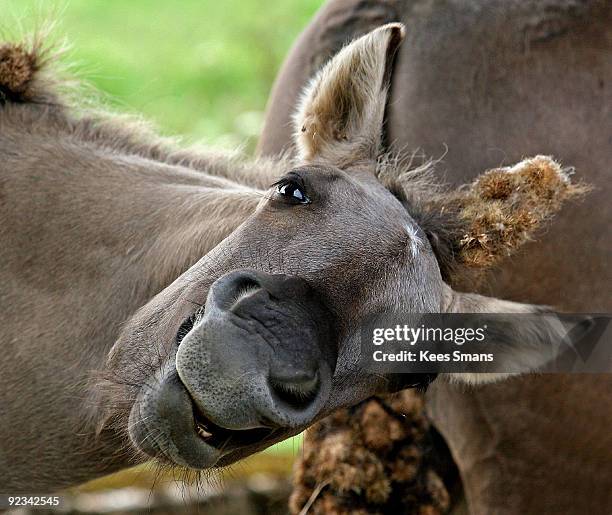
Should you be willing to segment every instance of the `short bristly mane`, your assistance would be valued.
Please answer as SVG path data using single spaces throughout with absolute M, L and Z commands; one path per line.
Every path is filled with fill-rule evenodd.
M 81 82 L 65 78 L 59 64 L 65 48 L 45 44 L 43 35 L 38 35 L 18 43 L 5 43 L 0 46 L 0 127 L 5 138 L 11 137 L 10 127 L 27 125 L 38 134 L 52 136 L 60 133 L 119 154 L 137 156 L 173 165 L 177 165 L 204 172 L 264 190 L 278 177 L 288 170 L 293 164 L 286 154 L 271 158 L 248 159 L 239 152 L 215 152 L 197 145 L 185 147 L 178 138 L 163 137 L 157 134 L 150 124 L 135 116 L 115 113 L 108 109 L 99 107 L 92 99 Z

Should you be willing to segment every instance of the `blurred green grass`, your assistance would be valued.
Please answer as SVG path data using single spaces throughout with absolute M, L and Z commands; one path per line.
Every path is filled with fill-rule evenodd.
M 78 75 L 106 94 L 107 104 L 121 111 L 140 114 L 155 123 L 163 134 L 185 136 L 188 141 L 198 141 L 215 146 L 232 147 L 243 143 L 251 149 L 260 129 L 262 116 L 272 83 L 282 61 L 293 42 L 324 0 L 285 0 L 278 2 L 259 0 L 92 0 L 66 0 L 46 2 L 39 0 L 0 0 L 4 28 L 11 19 L 24 20 L 26 27 L 51 17 L 59 21 L 54 35 L 67 39 L 71 46 L 67 59 L 74 64 Z

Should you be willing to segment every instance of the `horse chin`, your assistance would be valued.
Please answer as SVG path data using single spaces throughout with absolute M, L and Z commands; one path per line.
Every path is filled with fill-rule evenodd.
M 130 412 L 128 427 L 129 436 L 134 446 L 148 457 L 170 465 L 200 470 L 229 465 L 275 443 L 298 433 L 299 429 L 291 431 L 263 428 L 240 430 L 229 429 L 219 426 L 206 417 L 198 408 L 174 371 L 158 383 L 155 387 L 143 387 Z

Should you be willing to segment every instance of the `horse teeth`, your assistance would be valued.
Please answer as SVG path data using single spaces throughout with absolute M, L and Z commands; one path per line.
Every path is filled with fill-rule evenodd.
M 197 432 L 199 435 L 201 437 L 205 439 L 207 438 L 212 437 L 212 433 L 209 432 L 201 426 L 199 424 L 197 427 Z

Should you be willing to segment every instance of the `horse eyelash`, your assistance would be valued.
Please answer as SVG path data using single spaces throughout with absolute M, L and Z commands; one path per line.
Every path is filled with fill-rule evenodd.
M 284 177 L 275 182 L 270 185 L 269 188 L 279 187 L 284 186 L 290 183 L 291 182 L 288 178 Z
M 301 189 L 305 189 L 303 180 L 301 176 L 295 173 L 288 175 L 281 178 L 272 184 L 271 183 L 270 188 L 284 186 L 293 183 L 297 183 Z

